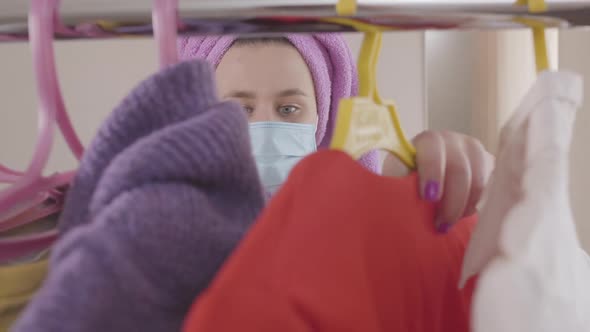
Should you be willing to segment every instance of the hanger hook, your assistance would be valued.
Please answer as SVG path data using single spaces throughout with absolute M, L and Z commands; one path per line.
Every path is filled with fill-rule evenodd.
M 30 4 L 29 23 L 29 37 L 33 60 L 33 65 L 36 78 L 37 93 L 39 101 L 39 132 L 33 158 L 29 165 L 25 175 L 30 181 L 40 176 L 48 160 L 53 142 L 53 133 L 56 122 L 56 116 L 57 110 L 56 103 L 57 97 L 56 90 L 54 85 L 57 80 L 53 44 L 54 25 L 55 13 L 59 4 L 59 0 L 52 0 L 48 1 L 40 0 L 32 0 Z
M 38 134 L 32 159 L 24 172 L 7 188 L 0 192 L 0 215 L 10 214 L 12 210 L 17 209 L 22 205 L 35 199 L 41 193 L 60 184 L 68 183 L 73 176 L 73 171 L 66 174 L 57 174 L 47 178 L 43 176 L 43 171 L 48 161 L 53 143 L 56 123 L 60 125 L 65 138 L 71 148 L 73 141 L 76 137 L 69 137 L 66 129 L 71 125 L 67 120 L 67 116 L 59 88 L 53 44 L 57 10 L 59 6 L 59 0 L 30 0 L 28 25 L 29 39 L 32 54 L 36 88 L 39 103 L 38 112 Z
M 377 89 L 377 82 L 376 78 L 377 72 L 377 64 L 379 56 L 381 50 L 382 38 L 381 32 L 377 29 L 368 29 L 364 32 L 364 36 L 358 61 L 359 81 L 360 81 L 359 88 L 359 96 L 370 98 L 376 102 L 380 103 L 380 100 Z
M 153 21 L 154 37 L 158 45 L 160 68 L 164 68 L 178 62 L 177 39 L 177 32 L 178 4 L 178 0 L 154 0 L 153 3 L 152 19 Z

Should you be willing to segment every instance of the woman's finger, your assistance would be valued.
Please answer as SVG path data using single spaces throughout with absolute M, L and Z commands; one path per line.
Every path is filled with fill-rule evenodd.
M 445 166 L 447 158 L 445 151 L 445 144 L 440 134 L 432 131 L 427 131 L 417 136 L 413 142 L 417 151 L 416 160 L 420 182 L 420 191 L 423 198 L 428 201 L 433 202 L 439 201 L 444 190 L 445 174 Z
M 445 149 L 447 159 L 444 178 L 444 191 L 440 202 L 435 225 L 438 231 L 445 234 L 464 214 L 471 190 L 472 173 L 470 164 L 462 138 L 458 135 L 450 135 L 445 137 Z
M 393 154 L 388 152 L 385 156 L 381 175 L 385 176 L 396 177 L 402 177 L 408 175 L 410 171 L 408 167 L 396 156 Z
M 476 208 L 481 198 L 486 185 L 492 170 L 494 158 L 490 153 L 488 153 L 480 142 L 474 139 L 469 139 L 465 144 L 466 151 L 470 165 L 471 173 L 471 183 L 470 190 L 464 213 L 462 217 L 470 216 L 476 213 Z

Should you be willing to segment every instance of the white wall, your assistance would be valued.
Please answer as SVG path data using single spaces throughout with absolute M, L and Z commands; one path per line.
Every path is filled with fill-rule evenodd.
M 74 125 L 84 142 L 88 142 L 101 122 L 113 108 L 129 91 L 133 86 L 156 68 L 156 59 L 154 46 L 150 40 L 128 40 L 106 41 L 77 41 L 56 43 L 56 55 L 60 81 L 66 105 Z M 0 48 L 0 112 L 0 162 L 22 170 L 30 159 L 36 137 L 36 123 L 37 101 L 29 49 L 26 43 L 1 43 Z M 62 138 L 58 136 L 48 169 L 52 171 L 65 170 L 75 167 L 75 161 L 67 149 Z
M 590 252 L 590 201 L 588 200 L 590 188 L 590 77 L 590 29 L 579 29 L 568 31 L 562 31 L 559 38 L 560 42 L 559 48 L 560 52 L 560 68 L 566 70 L 572 70 L 582 74 L 585 80 L 584 89 L 585 98 L 582 107 L 577 114 L 574 135 L 570 157 L 572 206 L 578 225 L 578 232 L 585 247 Z
M 428 96 L 429 128 L 453 130 L 474 136 L 481 140 L 490 151 L 495 151 L 499 131 L 536 78 L 534 55 L 531 31 L 520 29 L 518 30 L 486 31 L 431 31 L 426 34 L 426 52 Z M 558 35 L 556 30 L 547 30 L 547 39 L 551 67 L 556 70 L 558 61 Z
M 437 129 L 450 129 L 476 136 L 492 151 L 495 151 L 499 130 L 535 78 L 532 39 L 528 30 L 485 32 L 427 32 L 426 37 L 426 56 L 427 68 L 429 127 Z M 551 31 L 548 35 L 548 41 L 552 68 L 569 69 L 580 73 L 585 79 L 585 101 L 578 113 L 571 154 L 571 189 L 572 205 L 577 224 L 579 237 L 585 249 L 590 252 L 590 205 L 587 200 L 587 191 L 590 186 L 590 155 L 587 150 L 590 139 L 590 112 L 590 60 L 590 30 L 575 30 Z
M 463 31 L 430 31 L 425 34 L 425 46 L 427 93 L 428 115 L 428 128 L 438 130 L 451 130 L 467 134 L 472 134 L 471 121 L 471 113 L 474 77 L 472 74 L 474 62 L 474 43 L 478 33 Z
M 383 47 L 378 65 L 377 79 L 381 95 L 395 100 L 398 111 L 407 136 L 412 137 L 427 128 L 428 119 L 426 109 L 426 92 L 425 53 L 424 32 L 398 32 L 383 34 Z M 347 39 L 354 54 L 359 54 L 362 38 L 362 34 L 348 34 Z

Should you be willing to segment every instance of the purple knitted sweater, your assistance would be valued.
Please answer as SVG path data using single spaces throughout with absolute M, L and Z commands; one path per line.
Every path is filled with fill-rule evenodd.
M 232 103 L 219 103 L 215 92 L 212 69 L 207 63 L 194 61 L 180 64 L 158 73 L 141 83 L 120 105 L 101 128 L 82 161 L 78 175 L 69 193 L 61 224 L 64 234 L 53 250 L 49 276 L 40 291 L 13 328 L 13 332 L 179 331 L 185 315 L 194 299 L 208 284 L 217 270 L 248 228 L 264 204 L 260 183 L 250 148 L 247 119 L 239 106 Z

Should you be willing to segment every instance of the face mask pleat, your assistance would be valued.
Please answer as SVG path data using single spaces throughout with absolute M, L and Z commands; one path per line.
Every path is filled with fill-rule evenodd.
M 260 122 L 256 123 L 251 123 L 249 127 L 251 143 L 253 153 L 261 180 L 266 192 L 273 194 L 287 178 L 291 170 L 301 159 L 317 150 L 315 135 L 316 131 L 316 125 L 312 124 L 289 123 L 283 122 Z

